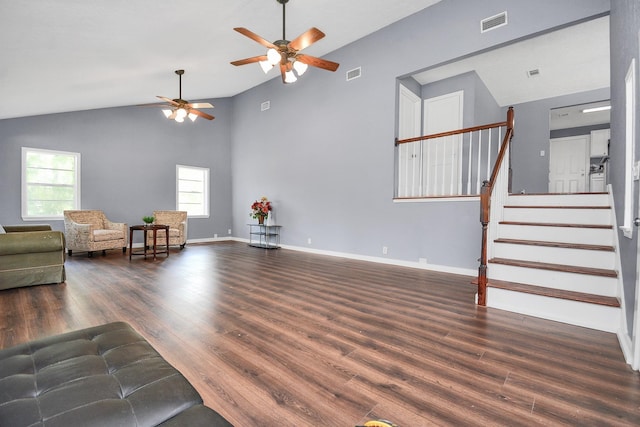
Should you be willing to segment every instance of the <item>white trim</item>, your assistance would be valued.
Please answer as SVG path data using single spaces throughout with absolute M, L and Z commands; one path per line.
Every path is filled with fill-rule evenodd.
M 625 79 L 625 159 L 624 200 L 623 223 L 620 228 L 624 236 L 630 239 L 633 237 L 633 228 L 632 224 L 633 210 L 633 202 L 634 196 L 633 192 L 634 182 L 633 169 L 635 161 L 634 149 L 635 141 L 636 90 L 635 58 L 633 58 L 626 74 Z
M 203 182 L 204 187 L 203 192 L 203 200 L 202 205 L 204 212 L 203 214 L 188 214 L 188 218 L 210 218 L 210 169 L 206 167 L 191 166 L 187 165 L 176 164 L 176 173 L 175 177 L 176 183 L 176 194 L 175 196 L 176 210 L 186 210 L 180 208 L 179 187 L 180 178 L 179 177 L 181 169 L 198 171 L 204 173 Z
M 624 284 L 622 274 L 618 274 L 617 283 L 617 294 L 621 304 L 620 308 L 621 312 L 620 319 L 620 324 L 617 333 L 618 340 L 626 363 L 631 364 L 633 354 L 631 338 L 629 336 L 626 314 L 626 302 L 624 292 Z M 616 251 L 615 262 L 615 270 L 621 273 L 620 247 L 617 223 L 617 216 L 616 216 L 612 185 L 608 183 L 607 188 L 609 204 L 611 208 L 611 218 L 613 229 L 612 233 L 613 237 L 613 245 Z

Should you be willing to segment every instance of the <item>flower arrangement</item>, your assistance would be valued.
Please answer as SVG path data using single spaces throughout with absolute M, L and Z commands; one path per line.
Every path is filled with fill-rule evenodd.
M 269 213 L 272 209 L 271 202 L 264 196 L 257 200 L 251 205 L 250 217 L 257 219 L 262 223 L 264 219 L 268 217 Z

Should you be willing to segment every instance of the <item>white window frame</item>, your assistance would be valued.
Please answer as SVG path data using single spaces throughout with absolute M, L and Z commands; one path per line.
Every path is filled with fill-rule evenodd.
M 624 182 L 625 186 L 624 195 L 624 216 L 623 225 L 620 227 L 625 237 L 629 238 L 633 237 L 633 198 L 634 180 L 638 173 L 634 169 L 635 158 L 634 149 L 635 138 L 636 90 L 635 58 L 633 58 L 625 77 L 625 177 Z
M 188 213 L 188 218 L 209 218 L 210 214 L 210 172 L 209 168 L 181 165 L 176 165 L 176 210 L 186 210 L 181 207 L 180 192 L 180 170 L 183 169 L 201 172 L 203 176 L 202 184 L 203 182 L 203 203 L 202 208 L 203 214 L 193 215 L 195 214 Z
M 22 147 L 21 178 L 21 215 L 23 220 L 28 221 L 51 220 L 59 220 L 64 219 L 63 212 L 53 215 L 37 215 L 29 214 L 27 201 L 29 200 L 27 177 L 27 155 L 33 153 L 38 153 L 52 155 L 63 155 L 73 157 L 74 161 L 74 168 L 73 201 L 73 206 L 69 207 L 72 209 L 81 209 L 81 203 L 80 199 L 81 191 L 81 153 L 52 150 L 24 147 Z

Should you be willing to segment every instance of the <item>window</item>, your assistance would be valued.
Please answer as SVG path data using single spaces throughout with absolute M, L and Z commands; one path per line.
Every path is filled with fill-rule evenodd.
M 209 169 L 196 167 L 177 165 L 176 168 L 177 210 L 187 211 L 189 217 L 209 217 Z
M 55 151 L 22 147 L 22 219 L 27 220 L 53 220 L 62 219 L 64 210 L 80 209 L 80 153 Z

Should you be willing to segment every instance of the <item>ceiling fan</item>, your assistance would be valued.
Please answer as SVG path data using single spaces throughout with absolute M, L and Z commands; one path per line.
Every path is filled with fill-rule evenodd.
M 187 116 L 191 121 L 195 121 L 198 116 L 212 121 L 214 117 L 204 112 L 197 110 L 203 108 L 215 108 L 211 103 L 190 103 L 182 98 L 181 87 L 181 83 L 182 75 L 186 72 L 183 70 L 175 70 L 175 72 L 179 77 L 179 97 L 176 99 L 171 99 L 161 96 L 156 97 L 166 102 L 168 104 L 146 104 L 149 106 L 169 107 L 162 110 L 163 112 L 168 119 L 177 121 L 182 123 Z
M 238 66 L 258 62 L 266 74 L 271 69 L 278 63 L 282 78 L 284 83 L 292 83 L 298 80 L 296 76 L 301 76 L 307 69 L 309 65 L 331 71 L 336 71 L 339 66 L 338 63 L 299 53 L 303 49 L 323 38 L 325 34 L 317 28 L 313 27 L 291 41 L 286 40 L 285 33 L 285 5 L 290 0 L 275 0 L 282 5 L 283 11 L 283 28 L 282 39 L 271 43 L 258 35 L 245 28 L 241 27 L 234 28 L 234 30 L 268 48 L 267 53 L 263 55 L 252 57 L 231 62 L 232 65 Z

